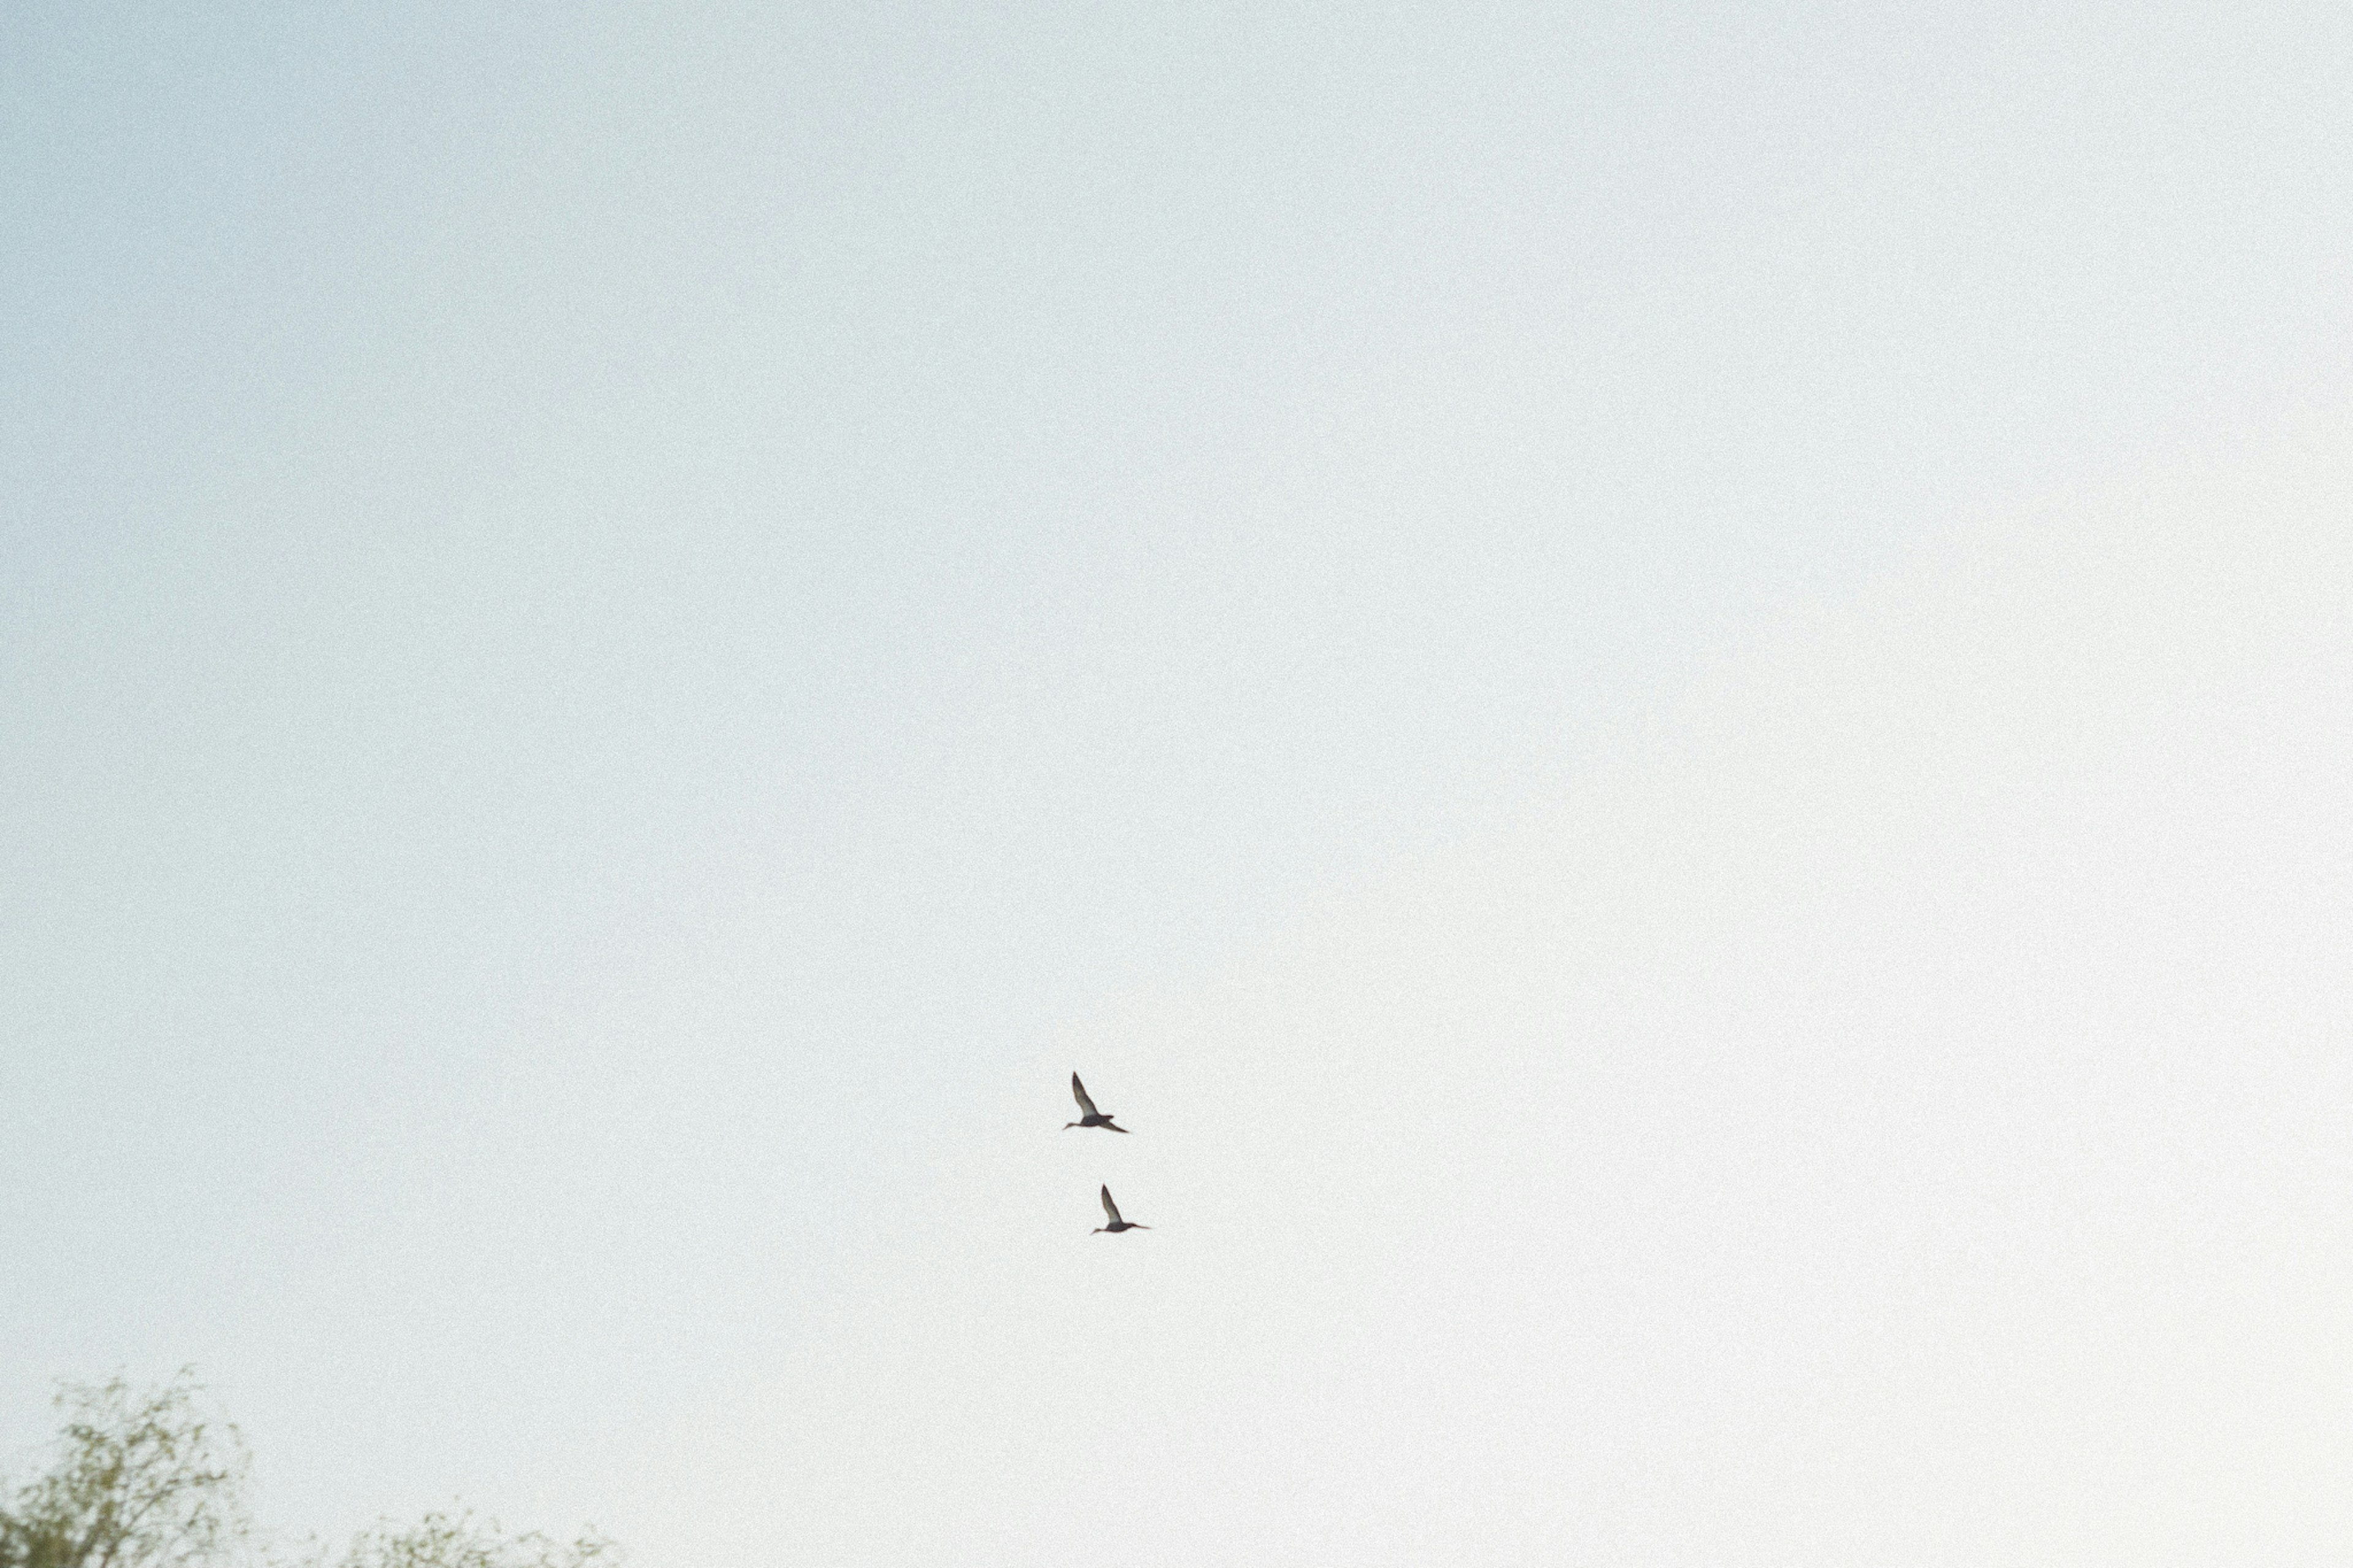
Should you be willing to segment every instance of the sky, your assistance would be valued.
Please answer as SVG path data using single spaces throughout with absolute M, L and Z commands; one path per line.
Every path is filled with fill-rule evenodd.
M 518 1526 L 601 1525 L 645 1568 L 794 1563 L 1169 1565 L 2335 1563 L 2351 1536 L 2353 839 L 2353 15 L 2325 5 L 616 5 L 521 4 L 14 7 L 0 19 L 0 1469 L 32 1464 L 54 1380 L 196 1369 L 252 1443 L 259 1510 L 289 1539 L 466 1500 Z M 1063 1131 L 1073 1068 L 1133 1135 Z M 1147 1232 L 1094 1237 L 1102 1183 Z

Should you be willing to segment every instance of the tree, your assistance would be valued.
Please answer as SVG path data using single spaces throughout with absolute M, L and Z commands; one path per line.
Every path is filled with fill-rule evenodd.
M 248 1541 L 251 1529 L 240 1496 L 248 1459 L 236 1427 L 204 1415 L 191 1369 L 185 1369 L 160 1389 L 137 1391 L 120 1375 L 95 1384 L 62 1384 L 54 1404 L 69 1416 L 56 1442 L 57 1461 L 47 1473 L 26 1484 L 0 1511 L 0 1568 L 192 1568 L 224 1562 Z
M 139 1391 L 120 1375 L 95 1384 L 61 1384 L 54 1404 L 69 1416 L 54 1444 L 55 1461 L 47 1471 L 0 1500 L 0 1568 L 224 1568 L 262 1562 L 241 1494 L 250 1464 L 236 1426 L 206 1415 L 191 1368 L 160 1388 Z M 538 1532 L 509 1533 L 496 1521 L 462 1512 L 428 1514 L 413 1525 L 382 1524 L 355 1537 L 339 1557 L 316 1545 L 300 1560 L 266 1559 L 273 1568 L 622 1568 L 614 1543 L 591 1531 L 563 1543 Z

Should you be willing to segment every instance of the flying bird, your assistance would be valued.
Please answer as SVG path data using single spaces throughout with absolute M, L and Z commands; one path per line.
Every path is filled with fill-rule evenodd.
M 1074 1071 L 1071 1077 L 1071 1089 L 1083 1115 L 1080 1121 L 1065 1124 L 1064 1130 L 1074 1128 L 1104 1128 L 1116 1132 L 1127 1133 L 1129 1130 L 1117 1127 L 1113 1121 L 1112 1114 L 1099 1112 L 1084 1088 L 1078 1075 Z
M 1110 1223 L 1094 1230 L 1090 1234 L 1118 1233 L 1132 1229 L 1153 1228 L 1149 1226 L 1124 1221 L 1106 1185 L 1101 1189 L 1101 1201 Z

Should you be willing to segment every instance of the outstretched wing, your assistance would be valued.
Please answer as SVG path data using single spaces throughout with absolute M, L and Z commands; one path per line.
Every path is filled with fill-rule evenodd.
M 1117 1225 L 1124 1223 L 1119 1211 L 1109 1192 L 1106 1184 L 1101 1189 L 1101 1198 L 1102 1204 L 1111 1224 Z
M 1078 1104 L 1085 1116 L 1092 1117 L 1099 1114 L 1094 1104 L 1084 1089 L 1078 1075 L 1074 1071 L 1071 1077 L 1071 1089 Z

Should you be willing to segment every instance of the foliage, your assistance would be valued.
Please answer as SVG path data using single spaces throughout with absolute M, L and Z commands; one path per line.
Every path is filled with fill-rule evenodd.
M 569 1542 L 559 1542 L 537 1531 L 509 1535 L 495 1521 L 479 1521 L 468 1511 L 458 1514 L 429 1513 L 413 1526 L 383 1526 L 356 1537 L 344 1554 L 330 1563 L 322 1556 L 311 1558 L 302 1568 L 587 1568 L 596 1563 L 618 1568 L 619 1555 L 611 1542 L 591 1531 Z
M 248 1460 L 236 1427 L 206 1418 L 196 1402 L 199 1387 L 185 1369 L 162 1388 L 138 1391 L 119 1375 L 96 1384 L 62 1384 L 54 1404 L 69 1416 L 55 1443 L 57 1460 L 49 1471 L 24 1485 L 0 1510 L 0 1568 L 194 1568 L 222 1562 L 243 1544 L 251 1532 L 240 1497 Z
M 159 1389 L 138 1390 L 120 1376 L 94 1384 L 62 1384 L 55 1403 L 69 1417 L 55 1443 L 51 1468 L 0 1500 L 0 1568 L 224 1568 L 262 1561 L 251 1550 L 254 1534 L 241 1499 L 249 1462 L 236 1427 L 206 1416 L 189 1368 Z M 562 1542 L 537 1532 L 508 1533 L 497 1521 L 460 1513 L 429 1513 L 413 1525 L 384 1523 L 355 1537 L 339 1556 L 319 1547 L 295 1562 L 270 1561 L 274 1568 L 620 1568 L 620 1555 L 611 1542 L 591 1531 Z

